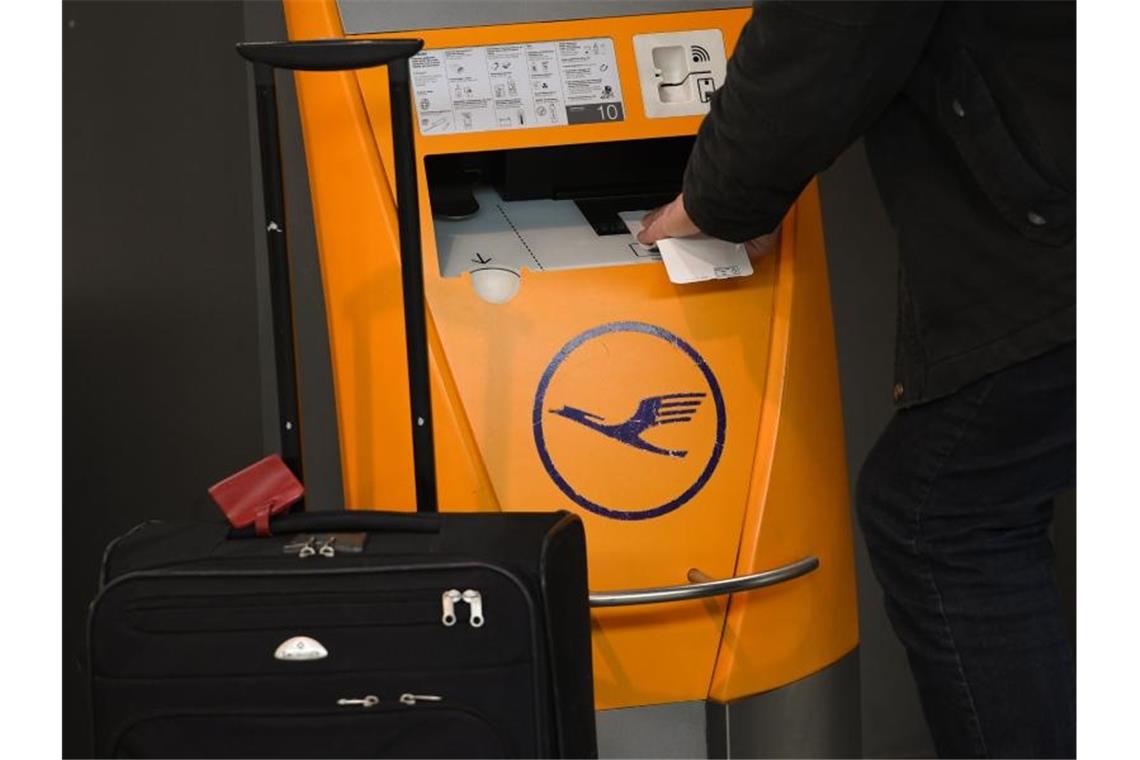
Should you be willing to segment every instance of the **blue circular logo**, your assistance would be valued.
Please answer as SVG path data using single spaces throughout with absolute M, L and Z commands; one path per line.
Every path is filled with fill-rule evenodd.
M 717 467 L 723 451 L 726 425 L 725 403 L 716 377 L 699 353 L 688 343 L 663 328 L 640 322 L 624 321 L 601 325 L 581 333 L 562 347 L 545 370 L 537 387 L 532 416 L 532 427 L 538 454 L 548 475 L 566 496 L 586 510 L 614 519 L 637 520 L 663 516 L 688 502 L 703 488 Z

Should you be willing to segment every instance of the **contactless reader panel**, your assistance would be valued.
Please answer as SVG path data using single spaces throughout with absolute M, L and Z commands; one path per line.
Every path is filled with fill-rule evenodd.
M 726 58 L 723 35 L 719 29 L 709 29 L 666 33 L 634 35 L 633 41 L 646 117 L 654 118 L 699 115 L 708 113 L 712 94 L 725 82 Z

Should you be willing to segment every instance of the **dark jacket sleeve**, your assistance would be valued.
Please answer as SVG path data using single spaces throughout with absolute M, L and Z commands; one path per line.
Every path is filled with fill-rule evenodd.
M 684 206 L 702 232 L 738 243 L 773 231 L 812 176 L 825 168 L 867 128 L 904 85 L 921 53 L 941 9 L 937 2 L 792 2 L 758 1 L 728 64 L 726 82 L 713 97 L 709 114 L 703 121 L 684 176 Z

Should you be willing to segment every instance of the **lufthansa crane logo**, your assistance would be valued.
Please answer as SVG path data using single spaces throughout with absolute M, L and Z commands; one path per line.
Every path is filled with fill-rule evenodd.
M 606 424 L 603 417 L 573 407 L 565 406 L 550 412 L 575 421 L 606 436 L 632 447 L 658 454 L 675 457 L 685 457 L 688 452 L 684 450 L 662 448 L 651 443 L 642 437 L 643 433 L 658 425 L 683 423 L 690 421 L 697 410 L 705 393 L 674 393 L 645 398 L 640 401 L 636 410 L 630 418 L 618 424 Z
M 607 517 L 626 520 L 648 519 L 669 513 L 688 502 L 705 486 L 720 460 L 725 438 L 725 405 L 718 382 L 704 359 L 691 345 L 663 328 L 641 322 L 616 322 L 598 326 L 575 337 L 560 350 L 544 372 L 536 393 L 532 421 L 537 452 L 549 476 L 564 494 L 583 508 Z

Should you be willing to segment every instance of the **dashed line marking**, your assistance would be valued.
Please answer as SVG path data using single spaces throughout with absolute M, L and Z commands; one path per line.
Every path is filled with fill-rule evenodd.
M 514 233 L 528 253 L 536 265 L 541 270 L 545 269 L 526 241 L 515 226 L 510 218 L 505 211 L 502 205 L 496 204 L 497 208 Z

